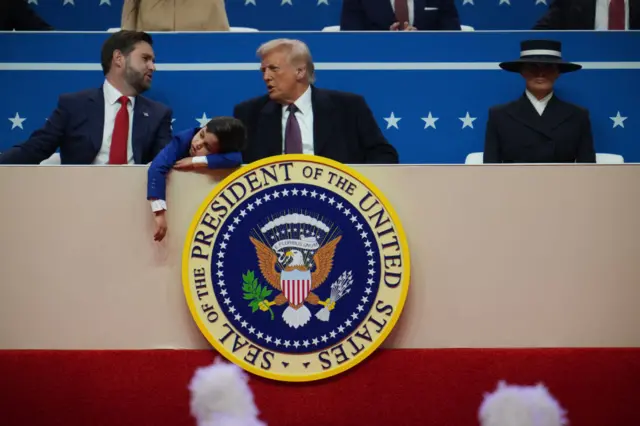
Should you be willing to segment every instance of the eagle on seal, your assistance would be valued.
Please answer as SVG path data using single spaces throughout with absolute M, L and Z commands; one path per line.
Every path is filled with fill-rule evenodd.
M 266 281 L 274 288 L 280 292 L 273 301 L 263 300 L 259 305 L 260 309 L 264 311 L 268 310 L 270 306 L 288 304 L 282 315 L 283 320 L 291 327 L 298 328 L 305 325 L 311 317 L 311 311 L 305 306 L 305 302 L 315 305 L 319 304 L 332 311 L 336 303 L 328 299 L 321 301 L 313 291 L 324 283 L 332 269 L 336 247 L 342 236 L 338 236 L 316 250 L 312 259 L 308 259 L 300 250 L 294 248 L 287 251 L 281 264 L 280 272 L 275 268 L 278 263 L 278 255 L 267 245 L 253 237 L 249 237 L 255 247 L 261 272 Z

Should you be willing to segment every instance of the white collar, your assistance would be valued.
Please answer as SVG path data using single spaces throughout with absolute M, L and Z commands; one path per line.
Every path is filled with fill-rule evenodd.
M 305 91 L 294 103 L 302 115 L 307 114 L 312 111 L 311 88 L 310 84 Z M 286 110 L 290 105 L 283 105 L 283 110 Z
M 115 104 L 119 98 L 123 96 L 121 92 L 114 87 L 109 81 L 105 79 L 103 86 L 103 90 L 104 96 L 106 101 L 111 105 Z M 131 103 L 132 107 L 135 106 L 135 96 L 128 96 Z
M 533 105 L 540 104 L 546 106 L 552 97 L 554 93 L 553 91 L 543 98 L 539 100 L 532 94 L 527 90 L 526 89 L 526 94 L 528 98 Z

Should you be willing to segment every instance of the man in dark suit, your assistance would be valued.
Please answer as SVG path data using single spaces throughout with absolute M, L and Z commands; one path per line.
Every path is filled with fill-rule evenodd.
M 460 30 L 461 26 L 457 9 L 454 0 L 343 0 L 340 24 L 341 31 L 428 30 Z
M 61 95 L 57 107 L 41 129 L 34 132 L 27 141 L 14 147 L 0 155 L 0 164 L 37 164 L 48 158 L 59 148 L 61 164 L 148 164 L 171 139 L 171 124 L 172 112 L 167 106 L 139 95 L 150 88 L 155 66 L 155 59 L 150 35 L 142 32 L 120 31 L 110 36 L 103 45 L 101 59 L 105 80 L 102 87 Z
M 640 29 L 640 0 L 554 0 L 545 15 L 541 17 L 534 27 L 535 30 L 635 30 Z
M 243 154 L 244 162 L 250 162 L 275 155 L 294 153 L 317 155 L 348 164 L 367 163 L 381 164 L 388 163 L 399 163 L 397 151 L 384 137 L 364 98 L 356 94 L 316 88 L 313 84 L 315 76 L 314 67 L 308 47 L 300 40 L 278 39 L 263 44 L 257 51 L 261 60 L 261 71 L 269 94 L 245 101 L 235 106 L 233 115 L 242 121 L 247 130 L 248 142 Z
M 485 137 L 484 163 L 569 163 L 578 162 L 595 163 L 595 154 L 589 114 L 586 109 L 560 100 L 553 92 L 554 83 L 560 74 L 580 70 L 580 65 L 563 61 L 561 57 L 561 42 L 533 39 L 532 41 L 522 41 L 520 59 L 501 63 L 500 67 L 507 71 L 520 73 L 526 81 L 526 91 L 518 100 L 490 108 Z
M 54 28 L 36 14 L 34 10 L 29 6 L 26 0 L 0 0 L 0 31 L 49 31 Z

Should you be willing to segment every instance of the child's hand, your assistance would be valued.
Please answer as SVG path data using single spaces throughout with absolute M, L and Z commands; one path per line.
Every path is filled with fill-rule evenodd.
M 202 168 L 206 168 L 208 163 L 202 162 L 192 161 L 195 159 L 192 157 L 188 157 L 178 161 L 173 168 L 177 170 L 187 171 Z
M 187 157 L 176 162 L 173 168 L 177 170 L 181 170 L 185 171 L 192 170 L 195 168 L 191 157 Z
M 156 227 L 154 235 L 154 241 L 161 241 L 165 237 L 167 230 L 167 224 L 165 216 L 165 211 L 163 210 L 155 213 L 155 221 Z

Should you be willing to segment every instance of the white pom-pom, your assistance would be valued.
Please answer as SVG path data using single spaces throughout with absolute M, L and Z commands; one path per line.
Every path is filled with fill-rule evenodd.
M 479 410 L 479 419 L 482 426 L 563 426 L 567 424 L 565 412 L 557 402 L 542 384 L 535 386 L 523 386 L 509 385 L 501 381 L 493 393 L 486 395 L 484 400 Z
M 190 406 L 192 415 L 196 418 L 198 426 L 267 426 L 257 419 L 258 410 L 254 403 L 253 394 L 248 384 L 248 377 L 244 371 L 234 364 L 222 362 L 219 358 L 212 365 L 197 369 L 189 385 L 191 396 Z

